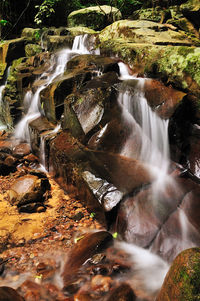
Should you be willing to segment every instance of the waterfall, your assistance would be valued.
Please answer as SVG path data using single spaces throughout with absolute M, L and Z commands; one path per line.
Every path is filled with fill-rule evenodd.
M 29 123 L 42 115 L 43 111 L 40 104 L 40 93 L 47 87 L 51 84 L 56 77 L 60 76 L 64 73 L 67 62 L 74 56 L 78 54 L 87 54 L 91 52 L 87 47 L 88 34 L 82 36 L 76 36 L 73 44 L 72 49 L 64 49 L 58 52 L 51 58 L 51 62 L 50 67 L 48 70 L 41 74 L 39 78 L 34 82 L 36 87 L 38 82 L 38 88 L 34 94 L 30 91 L 27 92 L 24 98 L 24 107 L 28 108 L 26 113 L 19 123 L 15 126 L 15 138 L 16 138 L 22 141 L 26 141 L 30 143 Z M 40 84 L 41 79 L 44 82 L 41 86 Z M 95 51 L 98 52 L 98 50 Z
M 172 182 L 168 174 L 169 164 L 169 150 L 168 127 L 168 120 L 161 119 L 150 107 L 145 96 L 144 88 L 145 82 L 149 79 L 137 78 L 129 74 L 129 70 L 127 66 L 122 63 L 119 63 L 120 73 L 120 79 L 128 83 L 131 81 L 135 81 L 134 86 L 134 91 L 129 91 L 127 87 L 121 92 L 120 92 L 118 100 L 124 111 L 124 114 L 136 124 L 140 127 L 140 132 L 137 130 L 140 137 L 138 152 L 133 155 L 137 157 L 136 158 L 148 164 L 149 168 L 149 172 L 154 176 L 155 182 L 153 187 L 155 194 L 157 189 L 164 187 L 167 183 Z M 122 155 L 127 155 L 126 146 L 121 151 Z M 134 134 L 136 129 L 134 125 Z

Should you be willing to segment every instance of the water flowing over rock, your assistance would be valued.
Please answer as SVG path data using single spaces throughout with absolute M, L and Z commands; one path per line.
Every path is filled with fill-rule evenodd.
M 3 227 L 0 231 L 0 273 L 4 286 L 10 283 L 25 300 L 77 300 L 155 300 L 171 262 L 183 249 L 199 246 L 200 241 L 199 204 L 199 76 L 198 72 L 199 54 L 198 41 L 182 32 L 171 24 L 162 24 L 145 20 L 124 20 L 114 22 L 98 33 L 84 27 L 70 27 L 24 30 L 19 43 L 22 47 L 23 57 L 18 58 L 12 50 L 12 41 L 1 47 L 3 77 L 0 95 L 2 121 L 10 128 L 16 125 L 14 133 L 0 132 L 0 212 Z M 109 17 L 104 15 L 102 6 L 98 8 L 108 23 L 96 26 L 105 27 L 119 12 L 109 7 Z M 69 26 L 74 26 L 72 22 L 73 16 L 80 16 L 79 11 L 69 15 Z M 157 298 L 163 301 L 168 294 L 162 289 Z M 185 19 L 187 14 L 181 7 L 181 12 Z M 194 275 L 188 270 L 196 282 L 196 266 Z M 41 33 L 41 41 L 35 38 Z M 175 12 L 170 8 L 170 17 Z M 153 76 L 153 80 L 142 76 Z M 180 272 L 179 276 L 189 279 Z M 194 294 L 199 294 L 195 286 Z M 31 270 L 25 274 L 26 267 Z M 170 300 L 174 298 L 169 291 Z M 167 18 L 167 9 L 163 18 Z

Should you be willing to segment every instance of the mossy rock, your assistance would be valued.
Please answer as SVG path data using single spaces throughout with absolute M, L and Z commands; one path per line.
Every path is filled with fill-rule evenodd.
M 199 0 L 188 0 L 188 1 L 180 6 L 180 9 L 183 11 L 196 12 L 194 11 L 198 12 L 200 9 L 200 4 Z
M 41 52 L 42 50 L 41 46 L 40 46 L 36 44 L 27 44 L 25 47 L 25 53 L 27 57 L 30 57 L 35 55 Z
M 200 300 L 200 248 L 192 248 L 183 251 L 177 256 L 173 262 L 169 271 L 165 278 L 163 285 L 159 294 L 157 297 L 156 301 L 172 301 L 170 300 L 177 301 L 196 301 Z
M 159 22 L 163 23 L 164 22 L 169 18 L 171 14 L 169 9 L 165 10 L 164 11 L 161 7 L 157 7 L 155 8 L 150 8 L 142 9 L 135 11 L 131 17 L 135 20 L 137 19 L 140 20 L 146 20 L 155 22 Z
M 129 43 L 140 43 L 160 45 L 172 45 L 176 46 L 181 45 L 191 46 L 193 41 L 190 41 L 184 33 L 180 33 L 172 30 L 168 28 L 168 26 L 154 22 L 150 21 L 142 20 L 133 21 L 129 20 L 120 20 L 122 21 L 117 21 L 112 24 L 108 26 L 100 32 L 99 37 L 100 41 L 103 42 L 107 40 L 114 39 L 120 39 Z
M 96 30 L 100 30 L 102 29 L 109 24 L 110 24 L 114 21 L 118 20 L 122 18 L 121 13 L 117 8 L 105 5 L 101 6 L 99 6 L 89 7 L 75 11 L 69 14 L 67 21 L 68 21 L 68 27 L 84 26 Z
M 67 28 L 71 35 L 74 36 L 86 34 L 94 34 L 98 33 L 94 30 L 90 28 L 82 26 L 78 26 L 76 27 L 71 27 Z
M 0 81 L 3 79 L 4 73 L 6 69 L 7 65 L 6 63 L 1 63 L 0 61 Z
M 166 82 L 173 83 L 173 86 L 177 88 L 193 94 L 199 97 L 200 95 L 200 47 L 174 46 L 149 45 L 147 44 L 132 43 L 122 39 L 110 39 L 100 43 L 101 54 L 108 55 L 114 55 L 119 57 L 132 66 L 135 72 L 139 73 L 141 75 L 146 75 L 150 77 L 159 78 Z
M 43 31 L 45 31 L 45 29 L 41 29 L 37 28 L 36 29 L 32 28 L 24 28 L 22 32 L 21 37 L 25 38 L 29 41 L 34 42 L 39 42 Z

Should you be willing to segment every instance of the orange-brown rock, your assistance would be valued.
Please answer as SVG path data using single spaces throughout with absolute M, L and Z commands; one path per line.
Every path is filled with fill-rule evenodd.
M 111 294 L 107 300 L 110 301 L 118 301 L 116 300 L 125 301 L 135 301 L 136 299 L 136 297 L 132 289 L 128 284 L 124 283 L 123 283 L 117 287 Z
M 147 80 L 146 80 L 144 85 L 145 95 L 149 104 L 152 108 L 156 110 L 160 117 L 165 118 L 170 118 L 181 101 L 186 94 L 180 91 L 176 90 L 170 86 L 168 87 L 166 86 L 162 83 L 156 80 L 149 79 Z
M 24 298 L 20 296 L 16 290 L 10 287 L 9 287 L 4 286 L 0 287 L 0 301 L 24 301 Z
M 73 291 L 73 292 L 77 291 L 80 284 L 81 277 L 77 274 L 81 268 L 81 267 L 86 261 L 88 259 L 98 252 L 101 251 L 107 247 L 112 243 L 112 236 L 109 232 L 103 231 L 98 231 L 100 232 L 91 233 L 83 235 L 68 255 L 68 258 L 65 264 L 63 272 L 64 289 L 68 291 Z

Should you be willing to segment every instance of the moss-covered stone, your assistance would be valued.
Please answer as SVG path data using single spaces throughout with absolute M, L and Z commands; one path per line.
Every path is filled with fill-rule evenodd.
M 181 10 L 184 11 L 199 11 L 200 9 L 200 4 L 199 0 L 188 0 L 188 1 L 180 6 Z
M 169 9 L 165 10 L 164 11 L 161 7 L 157 7 L 155 8 L 149 8 L 143 9 L 145 8 L 135 11 L 132 16 L 132 17 L 135 21 L 136 19 L 140 20 L 146 20 L 151 21 L 164 23 L 169 17 L 171 14 Z
M 41 52 L 42 50 L 41 46 L 40 46 L 36 44 L 27 44 L 25 47 L 25 53 L 27 57 L 30 57 L 36 55 L 36 54 Z
M 45 31 L 45 29 L 41 29 L 37 28 L 36 29 L 32 28 L 24 28 L 22 32 L 21 37 L 23 37 L 27 39 L 27 40 L 32 42 L 36 42 L 40 41 L 41 36 L 43 31 Z
M 89 7 L 75 11 L 69 14 L 68 19 L 68 26 L 70 27 L 83 26 L 91 28 L 95 30 L 100 30 L 102 29 L 109 24 L 110 24 L 114 21 L 118 20 L 122 17 L 120 12 L 117 8 L 105 5 L 101 6 L 99 6 Z
M 158 296 L 156 301 L 172 301 L 170 300 L 179 301 L 196 301 L 200 300 L 200 248 L 191 248 L 193 249 L 188 249 L 179 254 L 174 261 L 165 279 L 164 283 Z
M 112 24 L 108 26 L 100 32 L 99 36 L 100 42 L 106 41 L 112 39 L 122 39 L 127 42 L 132 43 L 140 43 L 160 45 L 185 45 L 189 46 L 193 44 L 187 37 L 184 33 L 177 32 L 170 29 L 165 25 L 154 22 L 142 20 L 136 21 L 124 20 L 120 20 L 122 21 L 117 21 Z
M 1 63 L 0 61 L 0 81 L 1 81 L 4 75 L 5 69 L 6 71 L 7 64 L 5 63 Z
M 200 47 L 174 46 L 165 46 L 141 44 L 128 42 L 122 39 L 110 40 L 100 43 L 101 52 L 102 54 L 111 55 L 115 55 L 123 59 L 127 63 L 131 65 L 134 71 L 144 75 L 145 74 L 151 77 L 155 77 L 160 78 L 166 82 L 169 82 L 179 89 L 188 91 L 200 97 Z

